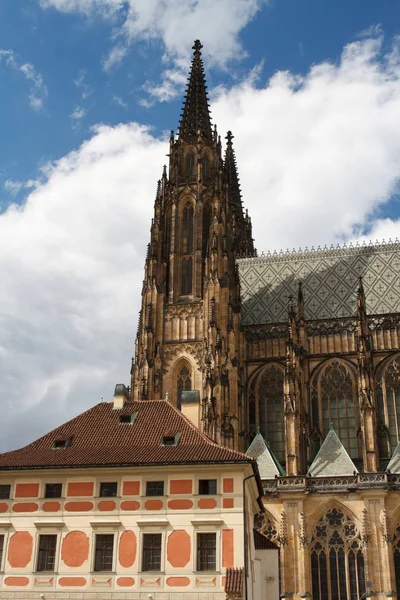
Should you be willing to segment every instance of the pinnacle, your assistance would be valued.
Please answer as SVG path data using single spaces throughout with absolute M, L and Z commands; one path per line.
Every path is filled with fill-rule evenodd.
M 210 117 L 206 83 L 201 55 L 201 50 L 202 46 L 199 40 L 196 40 L 193 47 L 194 52 L 184 101 L 179 130 L 179 140 L 194 144 L 198 141 L 199 133 L 205 142 L 212 143 L 213 138 Z

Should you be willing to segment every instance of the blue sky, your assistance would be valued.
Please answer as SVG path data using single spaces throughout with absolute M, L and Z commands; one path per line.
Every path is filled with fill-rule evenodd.
M 115 383 L 128 383 L 139 307 L 143 265 L 157 181 L 167 159 L 169 130 L 177 127 L 194 38 L 201 38 L 213 118 L 223 139 L 227 130 L 232 129 L 245 205 L 252 217 L 255 242 L 259 251 L 355 242 L 363 240 L 400 238 L 399 182 L 400 178 L 400 5 L 398 0 L 274 0 L 0 0 L 0 283 L 0 451 L 24 444 L 101 400 L 111 399 Z
M 156 133 L 176 127 L 181 100 L 180 94 L 169 102 L 156 102 L 152 107 L 143 107 L 140 102 L 149 98 L 143 88 L 148 80 L 159 82 L 165 67 L 162 60 L 165 47 L 161 38 L 133 41 L 122 63 L 106 72 L 102 63 L 114 44 L 112 36 L 124 19 L 124 6 L 115 20 L 105 19 L 99 14 L 82 15 L 79 11 L 59 12 L 56 1 L 53 7 L 43 8 L 38 0 L 3 0 L 0 4 L 0 47 L 4 50 L 12 50 L 19 65 L 30 63 L 41 76 L 47 92 L 40 110 L 31 109 L 28 98 L 30 84 L 22 74 L 0 63 L 1 90 L 0 101 L 0 125 L 3 141 L 0 151 L 1 182 L 36 179 L 40 166 L 65 154 L 80 144 L 90 133 L 91 126 L 98 123 L 114 124 L 131 120 L 151 125 Z M 380 24 L 387 44 L 400 30 L 400 4 L 395 0 L 359 0 L 328 2 L 317 0 L 278 0 L 261 6 L 256 15 L 237 35 L 247 56 L 238 60 L 235 51 L 223 68 L 214 67 L 207 70 L 209 86 L 214 87 L 222 83 L 230 86 L 256 66 L 262 64 L 260 81 L 264 81 L 279 70 L 289 70 L 295 73 L 305 73 L 312 64 L 325 60 L 337 61 L 344 46 L 372 27 Z M 3 207 L 13 199 L 2 190 Z M 75 110 L 84 114 L 80 120 L 71 118 Z M 23 202 L 24 189 L 17 198 Z

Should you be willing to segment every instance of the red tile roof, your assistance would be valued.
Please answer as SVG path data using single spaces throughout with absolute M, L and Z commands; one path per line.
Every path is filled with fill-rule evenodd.
M 165 400 L 127 403 L 123 409 L 113 409 L 113 403 L 104 402 L 97 405 L 30 444 L 21 449 L 0 454 L 0 470 L 7 469 L 61 467 L 91 467 L 126 465 L 140 465 L 236 462 L 254 464 L 255 460 L 245 454 L 221 447 L 200 431 L 178 410 Z M 163 437 L 175 435 L 180 432 L 179 443 L 175 446 L 162 446 Z M 120 414 L 129 415 L 138 411 L 133 424 L 119 423 Z M 70 440 L 70 444 L 64 449 L 53 449 L 54 441 Z
M 243 568 L 227 568 L 226 571 L 225 592 L 232 594 L 241 594 L 243 587 Z

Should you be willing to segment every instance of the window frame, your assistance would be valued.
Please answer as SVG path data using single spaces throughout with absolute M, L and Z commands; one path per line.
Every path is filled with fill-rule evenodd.
M 44 484 L 43 497 L 45 499 L 59 499 L 63 498 L 63 483 L 58 481 L 57 482 L 53 482 L 49 481 L 51 482 L 45 482 Z M 47 493 L 48 489 L 48 486 L 57 486 L 57 485 L 61 486 L 60 495 L 48 495 Z
M 195 532 L 195 541 L 194 564 L 194 571 L 197 573 L 212 573 L 220 571 L 220 563 L 219 559 L 220 555 L 219 548 L 220 550 L 220 531 L 205 530 L 201 530 Z M 199 536 L 204 535 L 215 535 L 215 569 L 199 569 Z
M 200 479 L 199 477 L 198 481 L 198 485 L 197 487 L 199 496 L 217 496 L 218 494 L 218 478 L 214 478 Z M 211 482 L 215 482 L 215 491 L 200 492 L 200 488 L 201 484 L 207 482 L 208 482 L 208 487 Z
M 155 479 L 153 480 L 146 480 L 145 485 L 145 496 L 148 497 L 158 497 L 160 498 L 165 496 L 165 488 L 166 490 L 165 480 Z M 160 484 L 161 482 L 163 487 L 162 490 L 163 494 L 149 494 L 148 491 L 148 486 L 152 484 Z
M 116 532 L 107 530 L 101 531 L 95 530 L 97 531 L 93 531 L 92 546 L 92 573 L 98 574 L 101 573 L 108 573 L 106 574 L 114 573 L 116 569 L 116 557 L 117 553 Z M 101 536 L 108 536 L 112 537 L 113 541 L 112 555 L 111 564 L 111 570 L 97 570 L 96 567 L 97 542 L 97 538 Z
M 119 482 L 112 480 L 114 481 L 109 480 L 111 481 L 100 481 L 99 487 L 98 490 L 99 498 L 114 498 L 118 497 L 119 486 Z M 114 485 L 116 486 L 115 490 L 115 494 L 102 494 L 103 486 Z
M 164 572 L 165 560 L 164 554 L 165 542 L 165 531 L 141 531 L 140 534 L 141 547 L 140 558 L 140 572 L 147 573 L 157 573 Z M 152 569 L 145 569 L 144 566 L 145 539 L 145 536 L 149 536 L 152 535 L 160 535 L 160 570 Z
M 2 531 L 0 529 L 0 535 L 3 539 L 3 546 L 2 550 L 0 554 L 0 573 L 4 573 L 5 558 L 6 560 L 8 539 L 9 537 L 8 532 Z
M 52 531 L 45 531 L 47 532 L 38 531 L 36 537 L 36 547 L 34 559 L 35 571 L 33 572 L 42 574 L 45 573 L 58 573 L 59 559 L 59 549 L 60 533 Z M 50 536 L 55 537 L 54 562 L 54 570 L 43 569 L 39 569 L 40 551 L 41 553 L 40 546 L 41 538 Z
M 9 493 L 8 497 L 3 497 L 0 492 L 0 500 L 10 500 L 12 496 L 12 484 L 2 484 L 4 483 L 0 484 L 0 490 L 2 486 L 3 487 L 8 487 L 9 489 Z

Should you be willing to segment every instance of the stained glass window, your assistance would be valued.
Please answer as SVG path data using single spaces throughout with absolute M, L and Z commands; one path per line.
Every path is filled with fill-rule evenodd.
M 284 462 L 285 458 L 284 429 L 284 411 L 283 388 L 283 381 L 284 377 L 283 372 L 279 367 L 272 365 L 264 370 L 259 377 L 258 388 L 259 422 L 260 430 L 265 439 L 270 445 L 272 450 L 279 461 Z
M 181 238 L 182 242 L 182 254 L 190 254 L 193 250 L 193 214 L 194 216 L 193 206 L 189 203 L 187 203 L 182 212 L 182 234 Z
M 192 257 L 187 258 L 183 258 L 181 265 L 181 295 L 188 295 L 192 293 Z
M 181 401 L 182 391 L 191 391 L 191 379 L 190 372 L 186 366 L 181 369 L 178 375 L 177 388 L 178 391 L 177 406 L 181 410 Z
M 194 176 L 195 170 L 195 156 L 194 152 L 190 152 L 187 156 L 186 159 L 186 177 L 191 180 Z
M 359 600 L 365 593 L 365 583 L 364 560 L 360 536 L 357 528 L 353 520 L 334 507 L 324 515 L 317 523 L 314 529 L 311 544 L 311 563 L 313 596 L 313 600 Z
M 378 412 L 378 416 L 381 427 L 388 432 L 389 445 L 385 448 L 384 442 L 381 444 L 381 458 L 389 457 L 400 440 L 400 357 L 398 356 L 385 363 L 378 373 L 376 389 Z M 385 454 L 382 453 L 386 450 Z

